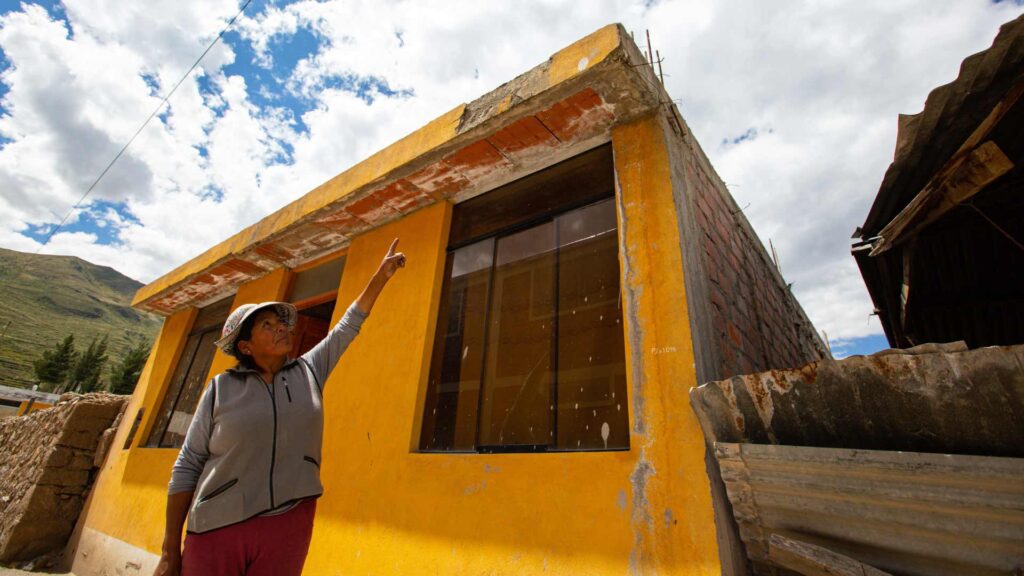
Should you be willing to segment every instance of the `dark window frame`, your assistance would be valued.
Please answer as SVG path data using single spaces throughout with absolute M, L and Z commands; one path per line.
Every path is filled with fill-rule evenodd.
M 200 357 L 203 340 L 213 333 L 218 337 L 232 307 L 233 295 L 199 309 L 194 319 L 192 327 L 185 339 L 181 355 L 178 359 L 163 391 L 157 409 L 151 414 L 155 419 L 144 440 L 140 441 L 140 448 L 173 449 L 180 448 L 181 444 L 165 442 L 165 437 L 168 433 L 173 419 L 173 415 L 187 389 L 186 382 L 198 357 Z M 206 382 L 215 354 L 215 349 L 210 354 L 203 374 L 197 384 L 196 405 L 191 408 L 193 415 Z M 175 398 L 168 406 L 168 396 L 173 393 Z M 189 350 L 193 342 L 194 348 Z
M 340 283 L 344 275 L 347 262 L 348 250 L 344 249 L 303 264 L 293 269 L 288 285 L 286 301 L 294 305 L 298 311 L 299 323 L 297 327 L 295 348 L 292 353 L 297 356 L 305 352 L 301 345 L 302 334 L 298 332 L 302 325 L 302 318 L 315 309 L 321 308 L 325 305 L 330 304 L 332 317 L 337 308 L 337 299 L 340 292 Z M 300 276 L 307 273 L 317 273 L 317 271 L 328 271 L 335 267 L 339 267 L 336 280 L 333 284 L 333 288 L 306 294 L 297 299 L 295 293 L 300 281 Z M 330 318 L 327 318 L 327 333 L 331 328 Z
M 614 170 L 609 143 L 530 176 L 469 200 L 456 207 L 447 247 L 445 271 L 429 370 L 431 376 L 445 349 L 435 340 L 447 338 L 449 329 L 446 321 L 451 304 L 448 300 L 451 278 L 450 261 L 455 251 L 479 242 L 492 240 L 485 309 L 488 316 L 484 322 L 482 359 L 486 362 L 494 294 L 499 240 L 550 222 L 554 230 L 553 308 L 552 313 L 557 320 L 561 258 L 557 256 L 561 249 L 558 218 L 571 212 L 606 202 L 615 202 Z M 527 217 L 491 226 L 470 234 L 471 225 L 458 221 L 459 209 L 473 202 L 486 202 L 485 196 L 509 190 L 510 195 L 523 194 L 524 190 L 536 190 L 570 184 L 574 190 L 539 210 L 535 209 Z M 423 419 L 420 427 L 415 452 L 427 454 L 472 454 L 598 452 L 630 451 L 630 440 L 627 434 L 625 446 L 598 448 L 558 448 L 553 444 L 481 444 L 481 434 L 483 426 L 484 382 L 485 375 L 482 370 L 478 392 L 473 447 L 456 449 L 425 448 L 427 399 L 421 406 Z M 552 322 L 551 355 L 551 374 L 558 374 L 558 320 Z M 610 171 L 608 185 L 586 188 L 596 181 L 586 170 L 595 166 Z M 551 404 L 558 407 L 558 380 L 550 385 Z M 550 429 L 557 439 L 558 423 L 558 410 L 552 410 Z

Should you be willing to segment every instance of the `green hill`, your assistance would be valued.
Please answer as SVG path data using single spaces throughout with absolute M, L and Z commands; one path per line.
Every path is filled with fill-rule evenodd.
M 0 248 L 0 384 L 18 387 L 31 387 L 35 382 L 31 361 L 69 334 L 74 334 L 77 350 L 84 350 L 93 338 L 107 335 L 109 340 L 108 367 L 104 374 L 105 381 L 111 364 L 119 361 L 132 342 L 142 339 L 152 342 L 162 322 L 158 316 L 132 309 L 129 302 L 142 284 L 108 267 L 95 265 L 76 257 L 64 256 L 33 255 Z

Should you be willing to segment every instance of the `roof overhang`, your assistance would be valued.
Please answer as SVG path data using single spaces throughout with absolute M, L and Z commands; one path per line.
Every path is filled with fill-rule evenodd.
M 546 62 L 468 104 L 461 105 L 322 184 L 300 198 L 138 290 L 132 306 L 167 316 L 188 306 L 200 306 L 227 296 L 240 285 L 282 266 L 293 267 L 347 246 L 353 237 L 437 202 L 457 203 L 609 141 L 611 126 L 643 116 L 668 101 L 648 62 L 622 26 L 613 23 L 559 51 Z
M 930 92 L 922 113 L 900 117 L 894 162 L 889 167 L 864 224 L 855 233 L 852 251 L 891 346 L 906 347 L 925 342 L 966 341 L 970 347 L 1024 342 L 1024 304 L 1018 287 L 1024 280 L 1024 252 L 1019 231 L 1024 223 L 1024 209 L 1019 191 L 1024 175 L 1024 147 L 1019 136 L 1024 124 L 1024 15 L 1003 25 L 990 48 L 964 59 L 957 79 Z

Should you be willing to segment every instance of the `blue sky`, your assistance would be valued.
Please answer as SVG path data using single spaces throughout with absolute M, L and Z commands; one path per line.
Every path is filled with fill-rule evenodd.
M 750 0 L 723 3 L 716 0 L 606 0 L 581 11 L 573 0 L 549 0 L 509 3 L 254 0 L 244 15 L 141 135 L 44 252 L 76 255 L 148 282 L 455 106 L 475 98 L 539 64 L 562 47 L 616 20 L 640 36 L 647 29 L 664 59 L 666 87 L 763 242 L 775 245 L 784 275 L 816 326 L 830 335 L 836 355 L 866 353 L 886 346 L 850 251 L 850 234 L 863 220 L 894 151 L 897 114 L 919 112 L 930 90 L 955 78 L 963 58 L 989 46 L 1000 24 L 1024 13 L 1020 1 L 930 0 L 771 4 Z M 43 239 L 241 5 L 233 0 L 178 0 L 174 3 L 100 3 L 96 0 L 0 2 L 0 247 L 35 252 Z

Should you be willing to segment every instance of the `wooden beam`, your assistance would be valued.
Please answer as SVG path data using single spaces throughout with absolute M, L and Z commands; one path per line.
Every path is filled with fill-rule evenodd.
M 932 208 L 945 196 L 949 188 L 959 189 L 954 195 L 963 193 L 963 188 L 971 192 L 967 197 L 976 193 L 1004 172 L 1000 173 L 971 191 L 971 186 L 963 183 L 981 177 L 990 170 L 997 171 L 1006 165 L 999 158 L 991 159 L 987 156 L 997 151 L 1012 169 L 1013 165 L 993 141 L 987 150 L 980 150 L 986 146 L 980 143 L 986 140 L 997 125 L 1016 104 L 1024 93 L 1024 78 L 1021 78 L 1005 95 L 944 165 L 909 203 L 882 230 L 869 255 L 876 256 L 920 231 L 924 227 L 917 225 L 920 218 L 931 215 Z
M 1013 169 L 1014 165 L 994 141 L 988 140 L 958 160 L 956 165 L 940 172 L 941 180 L 934 179 L 879 233 L 880 239 L 875 244 L 870 255 L 876 256 L 914 236 L 953 208 L 972 197 L 991 183 Z

